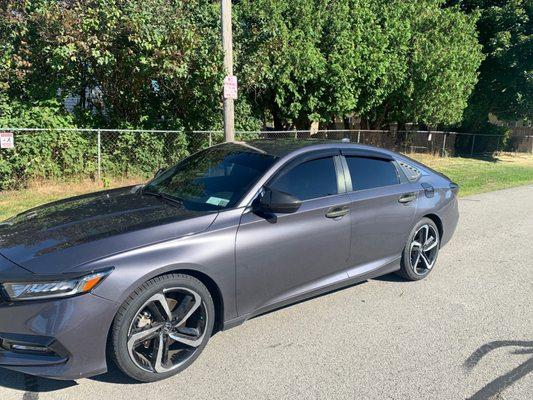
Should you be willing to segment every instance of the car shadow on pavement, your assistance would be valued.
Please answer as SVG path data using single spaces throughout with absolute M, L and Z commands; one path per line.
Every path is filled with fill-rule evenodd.
M 372 280 L 388 282 L 403 283 L 412 283 L 412 282 L 398 275 L 398 274 L 394 272 L 386 275 L 379 276 L 374 278 L 372 278 Z
M 469 356 L 463 365 L 467 372 L 471 372 L 485 355 L 496 349 L 506 347 L 519 347 L 510 354 L 532 354 L 530 358 L 512 370 L 505 374 L 498 377 L 484 386 L 468 399 L 473 400 L 491 399 L 499 395 L 503 390 L 512 385 L 517 381 L 533 371 L 533 345 L 533 341 L 526 341 L 511 340 L 507 341 L 494 341 L 486 344 L 480 347 Z
M 88 377 L 87 379 L 93 380 L 98 382 L 118 384 L 128 385 L 129 384 L 142 384 L 142 383 L 134 380 L 123 373 L 120 370 L 114 363 L 108 361 L 108 372 L 104 374 Z
M 0 387 L 3 387 L 20 391 L 24 391 L 23 399 L 32 400 L 38 399 L 38 393 L 43 392 L 51 392 L 77 385 L 76 381 L 66 381 L 43 378 L 1 368 L 0 371 Z

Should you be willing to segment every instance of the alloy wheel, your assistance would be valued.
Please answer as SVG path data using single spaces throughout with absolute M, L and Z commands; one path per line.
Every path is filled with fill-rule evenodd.
M 177 368 L 193 356 L 199 349 L 205 338 L 208 324 L 208 315 L 207 308 L 200 295 L 191 289 L 180 287 L 173 287 L 151 296 L 138 310 L 130 325 L 127 340 L 127 348 L 132 361 L 142 370 L 154 373 L 165 373 Z
M 439 237 L 438 233 L 434 227 L 428 224 L 425 224 L 416 231 L 410 246 L 410 266 L 414 273 L 418 275 L 426 275 L 434 266 L 438 253 Z

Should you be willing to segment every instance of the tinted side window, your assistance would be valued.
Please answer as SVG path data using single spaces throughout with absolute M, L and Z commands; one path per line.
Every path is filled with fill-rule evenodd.
M 336 172 L 334 162 L 332 157 L 328 157 L 305 162 L 281 174 L 270 186 L 274 189 L 288 193 L 295 196 L 301 200 L 305 200 L 333 195 L 338 193 Z
M 358 157 L 346 157 L 346 159 L 351 176 L 353 188 L 355 190 L 361 190 L 398 184 L 399 180 L 395 166 L 389 161 L 370 158 Z

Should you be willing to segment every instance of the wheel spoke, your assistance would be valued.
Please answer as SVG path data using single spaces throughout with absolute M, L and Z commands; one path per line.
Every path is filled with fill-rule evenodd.
M 168 305 L 168 303 L 166 297 L 161 293 L 157 293 L 148 300 L 150 302 L 159 304 L 160 307 L 163 311 L 163 315 L 162 313 L 163 318 L 167 321 L 171 321 L 172 319 L 172 314 Z
M 428 270 L 432 268 L 432 265 L 423 252 L 420 253 L 420 254 L 423 261 L 425 265 Z
M 414 269 L 416 270 L 416 269 L 421 257 L 421 251 L 418 251 L 417 254 L 416 258 L 413 264 L 412 264 Z
M 163 354 L 165 350 L 166 345 L 164 340 L 163 335 L 159 335 L 159 338 L 157 342 L 156 351 L 154 355 L 153 356 L 153 367 L 155 371 L 155 372 L 160 373 L 165 372 L 167 369 L 163 367 L 162 362 L 163 358 Z
M 423 243 L 427 243 L 429 236 L 429 226 L 427 225 L 425 225 L 421 228 L 424 229 L 425 233 L 423 236 L 422 244 Z
M 174 316 L 175 326 L 179 327 L 185 324 L 190 317 L 201 305 L 201 296 L 194 292 L 191 296 L 185 296 L 179 306 L 173 311 L 172 315 Z
M 134 349 L 136 344 L 140 341 L 150 340 L 154 338 L 157 332 L 161 329 L 162 325 L 158 323 L 158 325 L 134 334 L 129 337 L 127 344 L 128 348 L 130 352 Z
M 425 242 L 424 248 L 424 252 L 430 251 L 432 249 L 436 246 L 438 245 L 438 240 L 437 242 L 436 238 L 432 237 L 426 244 Z
M 197 336 L 193 336 L 177 332 L 174 332 L 169 335 L 171 339 L 175 340 L 175 341 L 186 345 L 192 347 L 198 347 L 202 343 L 203 337 L 205 335 Z

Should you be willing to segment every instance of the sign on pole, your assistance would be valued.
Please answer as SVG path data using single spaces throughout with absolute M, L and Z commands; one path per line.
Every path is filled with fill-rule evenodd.
M 237 77 L 235 76 L 226 76 L 224 80 L 224 99 L 229 99 L 236 100 L 238 97 L 238 86 Z
M 14 148 L 14 137 L 13 132 L 0 132 L 0 148 L 5 148 L 10 149 Z

